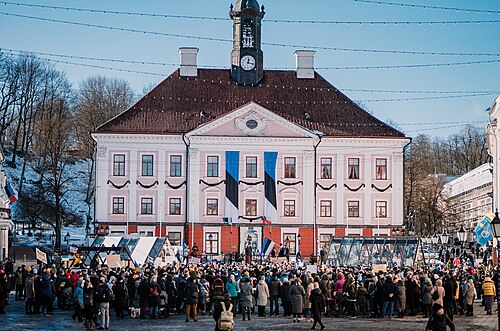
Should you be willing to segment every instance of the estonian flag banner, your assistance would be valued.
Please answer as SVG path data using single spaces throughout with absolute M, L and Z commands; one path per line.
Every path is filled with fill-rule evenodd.
M 230 224 L 238 222 L 239 212 L 238 202 L 239 200 L 239 188 L 238 184 L 239 176 L 239 158 L 240 152 L 236 151 L 226 151 L 226 188 L 225 211 L 225 216 L 224 221 Z
M 265 237 L 263 243 L 261 252 L 263 256 L 268 256 L 271 252 L 273 248 L 276 244 L 271 240 L 269 238 Z
M 264 163 L 265 177 L 264 181 L 265 189 L 265 200 L 264 211 L 265 215 L 264 219 L 266 224 L 276 224 L 277 218 L 277 207 L 276 184 L 276 172 L 277 152 L 264 152 Z

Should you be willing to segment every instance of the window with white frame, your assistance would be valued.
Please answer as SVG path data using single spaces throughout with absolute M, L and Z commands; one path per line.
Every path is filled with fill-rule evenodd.
M 245 215 L 248 216 L 256 216 L 257 214 L 257 200 L 255 199 L 246 199 L 245 202 Z
M 284 177 L 287 178 L 296 178 L 296 158 L 294 157 L 285 157 L 284 160 Z
M 141 214 L 145 215 L 152 214 L 153 214 L 153 198 L 147 197 L 149 198 L 141 198 Z
M 360 213 L 359 206 L 360 205 L 359 201 L 348 201 L 348 217 L 359 217 Z
M 324 250 L 326 254 L 327 253 L 328 253 L 329 248 L 330 248 L 332 236 L 331 234 L 320 234 L 320 249 Z
M 219 240 L 219 236 L 218 232 L 205 232 L 205 253 L 211 255 L 216 255 L 218 254 Z
M 144 176 L 153 176 L 153 155 L 142 155 L 142 171 L 141 175 Z
M 124 214 L 124 204 L 125 198 L 123 197 L 113 197 L 113 210 L 112 208 L 113 214 Z
M 169 241 L 172 246 L 180 246 L 181 244 L 181 232 L 168 232 L 168 237 Z
M 376 180 L 386 180 L 387 178 L 387 159 L 376 158 Z
M 360 178 L 359 171 L 359 160 L 360 162 L 359 158 L 349 158 L 348 161 L 348 178 L 351 179 L 358 179 Z
M 217 156 L 208 156 L 207 159 L 207 177 L 218 177 L 219 175 L 219 157 Z
M 284 216 L 287 217 L 293 217 L 296 215 L 295 212 L 295 200 L 284 200 Z
M 170 198 L 169 201 L 169 214 L 172 215 L 181 215 L 181 198 Z
M 320 203 L 320 216 L 323 217 L 331 217 L 332 213 L 332 201 L 330 200 L 321 200 Z
M 376 217 L 379 218 L 386 218 L 387 216 L 387 201 L 376 201 Z
M 332 159 L 330 158 L 321 158 L 321 179 L 331 179 L 332 177 Z
M 289 249 L 289 253 L 293 255 L 296 254 L 296 234 L 294 233 L 283 233 L 283 245 Z
M 170 177 L 181 177 L 182 171 L 182 159 L 181 155 L 171 155 L 170 158 Z
M 207 198 L 206 213 L 208 215 L 218 215 L 218 199 L 214 198 L 209 198 L 208 200 Z
M 255 156 L 247 156 L 246 159 L 246 177 L 249 178 L 256 178 L 257 176 L 257 157 Z
M 125 155 L 123 154 L 117 154 L 113 155 L 113 176 L 125 176 Z

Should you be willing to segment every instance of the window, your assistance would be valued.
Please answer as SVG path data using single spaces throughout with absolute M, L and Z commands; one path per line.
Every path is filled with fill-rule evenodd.
M 141 198 L 141 214 L 153 214 L 153 198 Z
M 246 157 L 246 177 L 249 178 L 256 178 L 257 176 L 257 157 L 253 156 L 250 156 Z
M 220 235 L 216 232 L 205 232 L 205 253 L 210 255 L 214 254 L 218 254 L 218 246 L 219 239 L 218 235 Z
M 125 155 L 121 154 L 118 154 L 113 156 L 113 176 L 125 176 Z
M 348 204 L 348 217 L 359 217 L 359 201 L 349 201 Z
M 387 201 L 376 201 L 376 217 L 379 218 L 386 218 L 387 216 Z
M 349 158 L 348 161 L 348 178 L 351 179 L 359 179 L 359 159 L 357 158 Z
M 182 173 L 181 169 L 182 165 L 182 157 L 179 155 L 171 155 L 170 158 L 170 177 L 181 177 L 181 173 Z
M 330 200 L 321 200 L 320 203 L 320 216 L 323 217 L 331 217 L 331 213 L 332 203 Z
M 321 234 L 320 237 L 320 249 L 324 251 L 327 255 L 331 244 L 332 235 L 326 234 Z
M 332 177 L 332 159 L 330 158 L 321 158 L 321 179 L 331 179 Z
M 283 242 L 285 247 L 289 248 L 289 253 L 293 255 L 296 254 L 296 234 L 294 233 L 284 233 L 283 236 Z
M 217 156 L 208 156 L 207 159 L 207 177 L 218 177 L 218 167 L 219 157 Z
M 295 200 L 284 200 L 284 216 L 292 217 L 295 216 Z
M 182 245 L 181 242 L 181 232 L 168 232 L 168 237 L 169 241 L 172 246 L 178 246 Z
M 387 159 L 376 159 L 376 180 L 386 180 L 387 178 Z
M 285 157 L 284 162 L 285 178 L 296 178 L 296 159 L 293 157 Z
M 247 199 L 245 205 L 245 215 L 248 216 L 256 216 L 257 214 L 257 200 L 253 199 Z
M 172 215 L 181 215 L 181 199 L 179 198 L 170 198 L 169 201 L 169 214 Z
M 124 197 L 113 197 L 113 214 L 124 214 Z
M 207 215 L 218 215 L 218 199 L 207 199 Z
M 142 176 L 153 176 L 153 155 L 143 155 L 142 158 Z

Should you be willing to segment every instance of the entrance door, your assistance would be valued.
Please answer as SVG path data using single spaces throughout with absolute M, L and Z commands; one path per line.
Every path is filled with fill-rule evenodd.
M 253 256 L 260 256 L 261 251 L 262 239 L 262 227 L 241 227 L 240 238 L 240 253 L 245 253 L 245 247 L 250 243 L 253 249 Z

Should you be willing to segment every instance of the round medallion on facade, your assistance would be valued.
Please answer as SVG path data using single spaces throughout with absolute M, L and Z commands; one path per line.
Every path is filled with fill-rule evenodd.
M 263 133 L 267 130 L 268 122 L 268 118 L 259 117 L 255 111 L 249 111 L 245 117 L 236 119 L 236 127 L 242 132 L 247 135 L 251 136 L 255 136 Z

